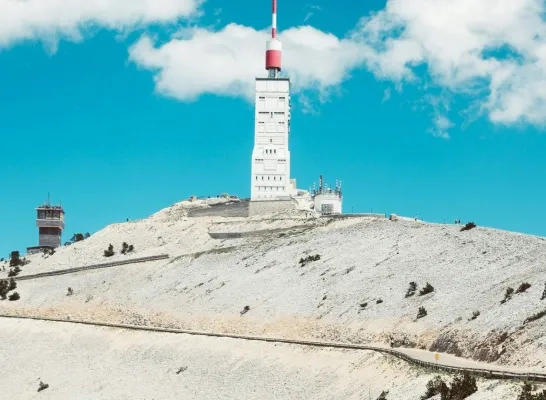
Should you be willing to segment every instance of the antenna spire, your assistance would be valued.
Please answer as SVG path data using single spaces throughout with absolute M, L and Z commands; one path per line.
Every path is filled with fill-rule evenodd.
M 266 69 L 269 73 L 269 78 L 274 79 L 278 78 L 278 75 L 281 70 L 282 48 L 282 44 L 277 38 L 277 0 L 272 0 L 272 18 L 271 39 L 267 41 L 266 48 Z
M 276 38 L 277 24 L 276 26 L 277 12 L 277 0 L 272 0 L 272 38 L 274 39 Z

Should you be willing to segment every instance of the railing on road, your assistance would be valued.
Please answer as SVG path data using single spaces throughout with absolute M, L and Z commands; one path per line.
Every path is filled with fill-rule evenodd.
M 67 274 L 96 269 L 100 269 L 113 267 L 123 265 L 147 262 L 161 260 L 170 258 L 168 254 L 157 255 L 137 258 L 123 260 L 85 266 L 59 270 L 27 275 L 13 277 L 17 281 L 28 280 Z
M 7 318 L 37 320 L 52 322 L 70 323 L 88 325 L 93 326 L 165 333 L 184 334 L 202 336 L 226 338 L 298 345 L 317 347 L 373 351 L 391 355 L 410 363 L 419 367 L 452 373 L 461 373 L 466 372 L 472 375 L 479 376 L 488 379 L 492 379 L 513 380 L 535 382 L 546 382 L 546 374 L 533 373 L 529 372 L 514 372 L 504 371 L 497 369 L 456 367 L 442 364 L 423 361 L 408 355 L 398 350 L 373 346 L 330 342 L 297 340 L 289 339 L 243 335 L 186 330 L 167 328 L 119 324 L 103 322 L 52 318 L 47 318 L 28 316 L 21 316 L 5 314 L 0 314 L 0 318 Z

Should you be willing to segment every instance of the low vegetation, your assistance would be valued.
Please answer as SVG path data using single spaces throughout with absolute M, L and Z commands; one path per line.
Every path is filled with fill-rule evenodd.
M 376 399 L 379 400 L 387 400 L 387 393 L 388 395 L 389 391 L 382 391 L 378 398 Z
M 417 283 L 412 281 L 411 283 L 410 281 L 409 287 L 407 291 L 405 296 L 406 298 L 410 297 L 414 295 L 417 289 Z
M 423 307 L 419 307 L 418 313 L 417 315 L 417 319 L 423 318 L 424 317 L 428 314 L 425 308 Z
M 477 317 L 481 314 L 480 313 L 479 311 L 474 311 L 471 318 L 470 319 L 470 320 L 474 320 L 478 318 Z
M 84 234 L 80 233 L 78 233 L 74 234 L 70 240 L 70 241 L 65 242 L 64 246 L 68 246 L 77 242 L 83 241 L 84 240 L 90 237 L 91 236 L 88 232 Z
M 320 255 L 318 254 L 314 255 L 310 255 L 305 258 L 300 258 L 300 259 L 299 263 L 301 267 L 303 267 L 307 264 L 311 262 L 320 260 Z
M 14 292 L 8 297 L 9 301 L 16 301 L 20 299 L 20 295 L 16 292 Z
M 546 316 L 546 310 L 544 310 L 531 316 L 525 319 L 524 323 L 523 323 L 524 325 L 531 322 L 535 321 L 545 316 Z
M 16 266 L 14 269 L 10 269 L 8 273 L 8 277 L 14 277 L 18 275 L 22 270 L 18 267 L 20 266 Z
M 419 295 L 420 296 L 422 296 L 431 293 L 435 290 L 433 286 L 429 283 L 427 281 L 427 283 L 424 288 L 420 290 Z
M 467 222 L 460 230 L 461 232 L 464 231 L 470 230 L 478 226 L 473 222 Z
M 517 399 L 518 400 L 546 400 L 546 390 L 541 391 L 543 392 L 532 393 L 536 391 L 536 386 L 534 386 L 527 382 L 525 382 L 522 387 L 522 390 L 520 394 Z
M 37 391 L 39 392 L 44 390 L 48 388 L 50 384 L 44 383 L 41 381 L 40 381 L 38 390 Z
M 542 300 L 546 299 L 546 284 L 545 282 L 543 293 L 542 292 L 541 300 Z
M 10 254 L 10 258 L 9 265 L 10 267 L 14 267 L 23 266 L 29 263 L 31 261 L 25 260 L 27 259 L 23 257 L 21 260 L 19 251 L 12 251 Z
M 525 282 L 520 285 L 516 291 L 516 294 L 521 293 L 523 293 L 527 291 L 531 286 L 531 284 Z
M 243 310 L 240 313 L 241 316 L 247 313 L 250 309 L 251 308 L 247 305 L 248 306 L 245 306 Z
M 113 245 L 111 244 L 110 243 L 107 250 L 104 250 L 104 257 L 111 257 L 115 254 Z
M 504 298 L 501 302 L 502 305 L 511 299 L 514 292 L 514 290 L 512 287 L 508 287 L 506 290 Z
M 463 373 L 454 377 L 453 381 L 450 386 L 439 376 L 428 382 L 426 387 L 426 391 L 424 395 L 419 398 L 422 400 L 430 399 L 435 396 L 440 395 L 440 400 L 461 400 L 466 398 L 477 392 L 477 388 L 476 379 L 467 373 Z
M 122 246 L 121 254 L 125 254 L 130 253 L 134 251 L 134 246 L 131 244 L 130 246 L 128 243 L 124 242 L 123 241 Z

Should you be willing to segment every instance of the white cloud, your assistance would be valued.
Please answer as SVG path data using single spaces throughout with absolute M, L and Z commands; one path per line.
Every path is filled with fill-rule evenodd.
M 433 135 L 433 136 L 449 140 L 450 136 L 448 132 L 454 125 L 445 115 L 440 114 L 436 114 L 433 120 L 434 126 L 430 131 Z
M 372 46 L 376 53 L 368 61 L 368 65 L 378 76 L 398 81 L 419 81 L 414 68 L 424 66 L 432 84 L 466 96 L 470 103 L 479 102 L 481 112 L 486 113 L 493 122 L 510 124 L 522 121 L 538 125 L 546 124 L 546 24 L 544 20 L 545 5 L 543 0 L 389 0 L 385 9 L 371 17 L 363 19 L 353 35 L 353 39 Z
M 387 88 L 386 90 L 385 88 L 384 94 L 382 99 L 382 103 L 386 102 L 390 99 L 391 95 L 391 88 Z
M 101 27 L 119 30 L 152 23 L 160 23 L 175 22 L 180 18 L 189 17 L 195 14 L 202 0 L 0 0 L 0 47 L 10 46 L 17 41 L 42 39 L 47 42 L 55 42 L 60 36 L 74 40 L 81 40 L 83 31 L 87 29 Z
M 468 109 L 475 113 L 486 114 L 493 122 L 507 124 L 525 122 L 537 125 L 546 124 L 546 25 L 543 16 L 546 12 L 543 0 L 389 0 L 383 10 L 365 18 L 343 39 L 308 26 L 291 28 L 280 33 L 284 48 L 284 67 L 293 79 L 295 90 L 315 89 L 323 96 L 349 77 L 352 70 L 366 65 L 378 78 L 393 81 L 398 88 L 407 83 L 419 85 L 426 93 L 430 89 L 467 98 Z M 131 59 L 141 66 L 156 71 L 157 91 L 185 100 L 197 98 L 202 93 L 234 94 L 252 98 L 254 76 L 264 76 L 264 45 L 269 31 L 232 24 L 219 31 L 195 29 L 184 32 L 184 36 L 159 46 L 148 36 L 144 36 L 130 51 Z M 445 137 L 448 128 L 437 129 L 440 119 L 435 119 L 435 129 Z M 440 112 L 431 104 L 436 115 L 448 116 L 444 111 Z
M 384 9 L 363 19 L 346 37 L 338 37 L 308 26 L 290 28 L 280 32 L 284 47 L 284 70 L 290 74 L 296 91 L 316 91 L 309 98 L 324 100 L 357 68 L 365 66 L 381 79 L 393 81 L 397 90 L 407 84 L 419 85 L 427 94 L 429 89 L 466 99 L 469 108 L 465 114 L 471 119 L 477 114 L 485 114 L 495 123 L 510 124 L 524 122 L 536 125 L 546 125 L 546 8 L 544 0 L 388 0 Z M 219 31 L 201 28 L 187 29 L 166 43 L 158 43 L 149 35 L 144 35 L 130 48 L 130 58 L 143 68 L 153 70 L 158 92 L 184 100 L 195 99 L 204 93 L 252 97 L 254 76 L 264 76 L 264 49 L 269 29 L 260 30 L 231 23 Z M 196 15 L 202 0 L 0 0 L 0 49 L 24 39 L 41 40 L 54 45 L 59 38 L 81 39 L 88 30 L 102 27 L 122 31 L 155 23 L 166 24 Z M 449 111 L 431 104 L 434 114 L 445 116 L 448 122 Z M 319 11 L 317 7 L 309 6 L 306 11 Z
M 130 50 L 130 58 L 141 67 L 155 71 L 156 88 L 161 93 L 183 100 L 193 100 L 203 93 L 242 96 L 249 99 L 253 99 L 254 85 L 253 77 L 266 76 L 265 65 L 265 44 L 269 34 L 268 30 L 258 31 L 253 28 L 231 24 L 216 32 L 201 28 L 185 29 L 179 36 L 162 45 L 156 45 L 149 36 L 143 36 Z M 341 39 L 308 26 L 284 30 L 279 36 L 283 43 L 283 68 L 290 76 L 295 92 L 310 89 L 316 90 L 320 95 L 325 96 L 335 87 L 348 77 L 349 71 L 362 64 L 366 54 L 366 46 L 346 39 Z

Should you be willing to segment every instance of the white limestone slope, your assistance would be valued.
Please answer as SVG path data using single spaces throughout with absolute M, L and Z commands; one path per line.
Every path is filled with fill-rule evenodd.
M 265 217 L 227 219 L 217 217 L 187 218 L 187 207 L 206 205 L 184 202 L 159 212 L 145 220 L 111 225 L 85 241 L 58 250 L 52 257 L 31 256 L 23 274 L 67 268 L 126 258 L 167 253 L 172 257 L 167 260 L 20 282 L 17 289 L 21 296 L 18 302 L 0 302 L 0 312 L 23 315 L 40 315 L 176 327 L 221 332 L 255 334 L 295 338 L 390 344 L 445 351 L 463 356 L 513 367 L 546 372 L 545 318 L 523 325 L 526 318 L 546 308 L 546 300 L 540 300 L 546 278 L 546 242 L 541 238 L 479 227 L 462 233 L 459 226 L 427 224 L 420 221 L 361 218 L 334 220 L 318 218 L 299 211 Z M 207 232 L 248 232 L 291 227 L 292 231 L 227 240 L 212 239 Z M 108 260 L 101 255 L 110 242 L 119 250 L 123 241 L 135 246 L 135 253 L 128 256 L 117 254 Z M 437 290 L 425 296 L 404 297 L 410 281 L 417 281 L 419 289 L 429 281 Z M 526 293 L 516 294 L 504 305 L 499 304 L 508 285 L 516 289 L 524 281 L 533 285 Z M 298 261 L 309 254 L 321 254 L 321 259 L 301 267 Z M 417 309 L 424 306 L 429 315 L 416 321 Z M 480 317 L 469 321 L 473 311 L 480 311 Z M 241 317 L 240 312 L 247 304 L 251 310 Z M 74 296 L 66 296 L 68 286 L 74 290 Z
M 115 399 L 143 400 L 148 399 L 202 399 L 213 400 L 236 399 L 347 400 L 376 399 L 383 390 L 389 390 L 389 399 L 416 400 L 424 393 L 426 384 L 433 376 L 396 359 L 384 357 L 372 352 L 361 352 L 320 349 L 291 345 L 276 345 L 238 340 L 131 331 L 37 321 L 3 319 L 0 334 L 0 351 L 8 366 L 3 370 L 0 388 L 3 398 L 16 400 L 45 399 L 76 399 L 80 400 Z M 491 381 L 479 381 L 479 391 L 468 400 L 501 399 L 514 399 L 518 390 L 516 385 Z M 49 388 L 37 393 L 39 381 L 49 384 Z

